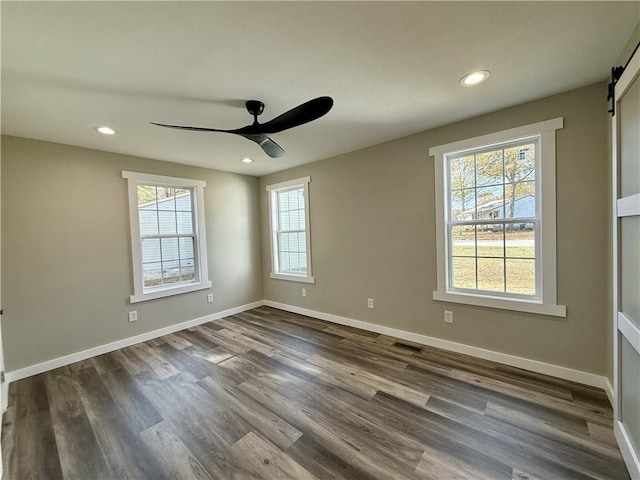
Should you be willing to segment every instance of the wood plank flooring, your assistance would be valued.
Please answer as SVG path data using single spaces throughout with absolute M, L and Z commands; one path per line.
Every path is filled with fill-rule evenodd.
M 579 479 L 629 479 L 612 433 L 612 411 L 603 391 L 490 362 L 269 308 L 263 307 L 14 382 L 10 387 L 9 408 L 3 419 L 2 450 L 6 479 L 164 479 L 488 479 L 492 480 Z

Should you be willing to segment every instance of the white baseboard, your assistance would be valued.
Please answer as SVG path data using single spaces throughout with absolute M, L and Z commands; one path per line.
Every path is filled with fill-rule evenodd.
M 586 385 L 604 389 L 612 402 L 613 396 L 609 381 L 606 377 L 582 371 L 534 360 L 463 344 L 402 330 L 392 328 L 344 317 L 272 301 L 265 300 L 264 305 L 283 310 L 304 315 L 338 324 L 349 326 L 373 332 L 387 335 L 442 349 L 475 357 L 563 379 Z
M 252 309 L 263 305 L 264 301 L 259 301 L 233 308 L 162 328 L 124 339 L 99 346 L 50 360 L 10 372 L 6 373 L 7 383 L 13 382 L 24 378 L 38 374 L 76 362 L 153 339 L 167 334 L 172 333 L 205 323 Z
M 603 377 L 603 383 L 604 383 L 603 387 L 602 387 L 607 395 L 607 396 L 612 407 L 612 408 L 616 408 L 614 406 L 614 389 L 608 377 L 604 376 L 606 377 Z

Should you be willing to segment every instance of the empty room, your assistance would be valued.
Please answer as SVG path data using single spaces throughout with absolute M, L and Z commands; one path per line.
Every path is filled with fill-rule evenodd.
M 37 479 L 540 480 L 581 479 L 640 480 L 640 1 L 453 1 L 15 2 L 1 1 L 0 290 L 0 479 Z

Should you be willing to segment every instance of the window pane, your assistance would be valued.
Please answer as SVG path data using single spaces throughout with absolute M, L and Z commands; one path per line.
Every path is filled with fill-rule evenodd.
M 476 155 L 476 166 L 477 172 L 476 182 L 477 186 L 495 185 L 504 183 L 503 176 L 503 158 L 502 149 L 501 149 Z
M 158 235 L 158 215 L 156 210 L 145 210 L 141 209 L 138 212 L 139 216 L 140 236 Z
M 477 218 L 483 220 L 485 219 L 504 218 L 504 203 L 503 198 L 504 192 L 504 187 L 501 185 L 497 186 L 478 188 L 476 192 L 477 196 Z
M 178 211 L 176 212 L 177 222 L 177 233 L 182 234 L 189 234 L 193 233 L 193 218 L 191 212 Z
M 472 155 L 466 157 L 450 159 L 449 164 L 449 184 L 451 190 L 458 189 L 466 189 L 475 187 L 475 167 L 474 156 Z
M 536 217 L 535 188 L 535 182 L 525 182 L 512 185 L 505 185 L 505 206 L 506 216 L 511 218 L 516 217 L 521 218 L 532 217 Z
M 194 246 L 195 238 L 191 237 L 187 238 L 183 237 L 179 239 L 179 253 L 181 259 L 194 259 Z
M 176 222 L 176 211 L 158 211 L 159 221 L 159 233 L 164 235 L 177 233 Z
M 476 258 L 466 258 L 454 257 L 452 260 L 452 283 L 454 288 L 469 288 L 476 289 Z
M 451 240 L 451 254 L 458 257 L 463 256 L 475 256 L 476 252 L 475 243 L 475 226 L 468 226 L 456 226 L 452 227 Z
M 297 210 L 293 210 L 283 214 L 283 216 L 286 216 L 289 227 L 289 230 L 300 230 L 299 218 L 298 217 Z
M 475 219 L 475 196 L 476 194 L 475 189 L 466 189 L 462 190 L 455 190 L 451 192 L 451 219 L 457 221 L 462 221 Z
M 306 272 L 306 265 L 307 261 L 306 252 L 306 235 L 303 231 L 298 233 L 279 233 L 279 271 L 300 272 Z
M 185 266 L 182 262 L 181 264 L 180 272 L 181 280 L 182 281 L 191 281 L 195 279 L 195 270 L 193 265 L 190 266 L 188 265 Z
M 142 255 L 142 260 L 143 264 L 150 263 L 159 262 L 161 261 L 160 248 L 160 239 L 154 238 L 156 239 L 141 239 Z
M 176 200 L 175 207 L 176 205 L 176 210 L 181 211 L 185 211 L 190 212 L 193 210 L 192 205 L 192 197 L 191 190 L 181 189 L 176 189 Z
M 481 225 L 477 234 L 477 255 L 484 257 L 498 257 L 502 258 L 504 255 L 504 236 L 503 227 L 500 223 L 496 225 Z
M 289 209 L 292 210 L 296 210 L 300 208 L 299 203 L 299 197 L 298 192 L 297 190 L 293 190 L 288 192 L 289 196 Z
M 289 201 L 288 192 L 280 192 L 277 194 L 278 202 L 278 210 L 279 212 L 288 211 L 289 209 Z
M 162 272 L 161 263 L 156 263 L 142 264 L 144 287 L 151 287 L 156 286 L 162 284 Z
M 516 224 L 507 224 L 506 227 L 505 237 L 506 241 L 506 257 L 528 258 L 532 259 L 535 258 L 535 238 L 534 223 L 518 223 Z
M 278 241 L 278 247 L 279 251 L 288 251 L 289 249 L 289 242 L 291 234 L 284 233 L 280 233 L 278 236 L 279 240 Z
M 142 209 L 149 209 L 156 210 L 156 187 L 152 185 L 137 185 L 138 207 Z
M 162 261 L 165 262 L 171 260 L 178 260 L 178 238 L 161 238 L 161 243 Z
M 535 180 L 535 144 L 528 144 L 509 148 L 504 150 L 505 162 L 505 183 L 511 183 Z
M 507 279 L 506 291 L 510 293 L 515 293 L 533 295 L 535 294 L 535 260 L 521 259 L 506 259 L 506 281 Z
M 279 254 L 279 265 L 280 271 L 289 271 L 291 262 L 290 261 L 290 256 L 289 252 L 280 251 Z
M 186 259 L 181 259 L 180 262 L 180 266 L 183 267 L 190 267 L 194 266 L 194 259 L 192 258 L 188 258 Z
M 175 210 L 175 188 L 171 187 L 163 187 L 157 186 L 157 194 L 158 210 Z
M 307 271 L 307 256 L 305 252 L 299 254 L 299 267 L 298 271 L 302 273 L 306 273 Z
M 478 280 L 478 290 L 499 291 L 503 292 L 505 288 L 504 283 L 504 259 L 477 258 Z
M 178 261 L 171 261 L 167 262 L 163 262 L 162 264 L 163 284 L 171 283 L 175 283 L 180 281 L 180 266 Z
M 291 229 L 290 226 L 290 220 L 289 216 L 287 212 L 280 212 L 279 215 L 279 224 L 278 229 L 281 231 L 287 231 Z

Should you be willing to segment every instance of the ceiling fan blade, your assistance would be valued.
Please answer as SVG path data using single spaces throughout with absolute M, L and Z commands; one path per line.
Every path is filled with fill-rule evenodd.
M 266 134 L 277 133 L 315 120 L 321 117 L 330 111 L 334 103 L 332 97 L 324 96 L 309 101 L 302 104 L 263 124 L 247 126 L 234 132 L 237 133 L 247 133 Z
M 280 157 L 286 153 L 280 146 L 266 135 L 262 134 L 246 134 L 238 133 L 243 137 L 255 142 L 262 148 L 267 155 L 273 158 Z
M 241 133 L 245 129 L 231 130 L 226 130 L 203 127 L 184 126 L 164 124 L 154 122 L 150 122 L 151 124 L 164 127 L 176 129 L 196 131 L 232 133 L 242 136 L 258 144 L 269 156 L 274 158 L 279 157 L 285 154 L 285 151 L 275 142 L 266 135 L 262 134 L 248 133 Z
M 234 133 L 234 131 L 230 130 L 215 129 L 211 128 L 201 127 L 186 126 L 174 125 L 164 124 L 153 122 L 149 122 L 154 125 L 170 128 L 195 131 L 219 132 L 230 133 Z

